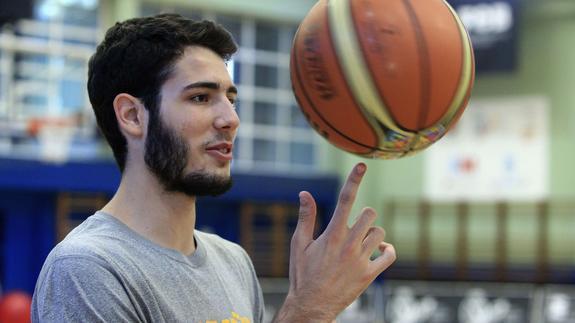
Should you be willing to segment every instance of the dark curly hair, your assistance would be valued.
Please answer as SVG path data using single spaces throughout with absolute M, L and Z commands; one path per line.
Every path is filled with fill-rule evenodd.
M 111 147 L 116 161 L 121 171 L 125 169 L 127 150 L 127 142 L 120 130 L 114 113 L 113 102 L 118 93 L 127 93 L 140 99 L 150 114 L 150 118 L 155 118 L 159 115 L 160 89 L 164 82 L 170 77 L 174 65 L 188 46 L 202 46 L 212 50 L 226 61 L 236 52 L 237 46 L 229 32 L 221 26 L 208 20 L 197 21 L 175 14 L 160 14 L 155 16 L 130 19 L 116 24 L 109 29 L 89 62 L 87 89 L 99 128 Z

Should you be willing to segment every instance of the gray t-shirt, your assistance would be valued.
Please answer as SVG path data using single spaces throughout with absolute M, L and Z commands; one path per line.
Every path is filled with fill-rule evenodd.
M 187 256 L 173 249 L 161 247 L 132 230 L 115 218 L 102 212 L 97 212 L 72 231 L 64 240 L 55 247 L 46 259 L 35 288 L 32 306 L 32 322 L 234 322 L 243 323 L 262 322 L 264 309 L 262 292 L 252 264 L 246 252 L 238 245 L 211 234 L 195 231 L 197 249 L 192 255 Z

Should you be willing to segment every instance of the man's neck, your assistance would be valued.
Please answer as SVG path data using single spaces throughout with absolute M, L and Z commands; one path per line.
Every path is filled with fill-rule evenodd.
M 166 192 L 156 179 L 146 169 L 138 170 L 132 169 L 131 171 L 125 170 L 119 188 L 111 201 L 101 210 L 114 216 L 136 232 L 161 246 L 177 250 L 186 255 L 192 254 L 195 250 L 193 234 L 195 226 L 195 197 L 190 197 L 182 193 Z

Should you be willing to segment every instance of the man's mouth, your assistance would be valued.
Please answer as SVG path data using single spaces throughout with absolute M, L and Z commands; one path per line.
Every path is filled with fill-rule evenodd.
M 231 143 L 225 142 L 221 142 L 219 143 L 213 144 L 206 147 L 206 151 L 215 158 L 222 161 L 228 161 L 232 159 L 232 152 L 233 146 Z

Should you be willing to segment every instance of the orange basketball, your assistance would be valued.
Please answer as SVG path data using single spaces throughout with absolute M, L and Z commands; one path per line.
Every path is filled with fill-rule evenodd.
M 472 46 L 467 32 L 454 10 L 444 0 L 320 0 L 310 11 L 298 28 L 292 47 L 290 67 L 292 86 L 300 108 L 314 129 L 331 143 L 344 150 L 361 156 L 388 159 L 402 157 L 423 150 L 444 135 L 456 122 L 467 104 L 474 81 L 475 67 Z

